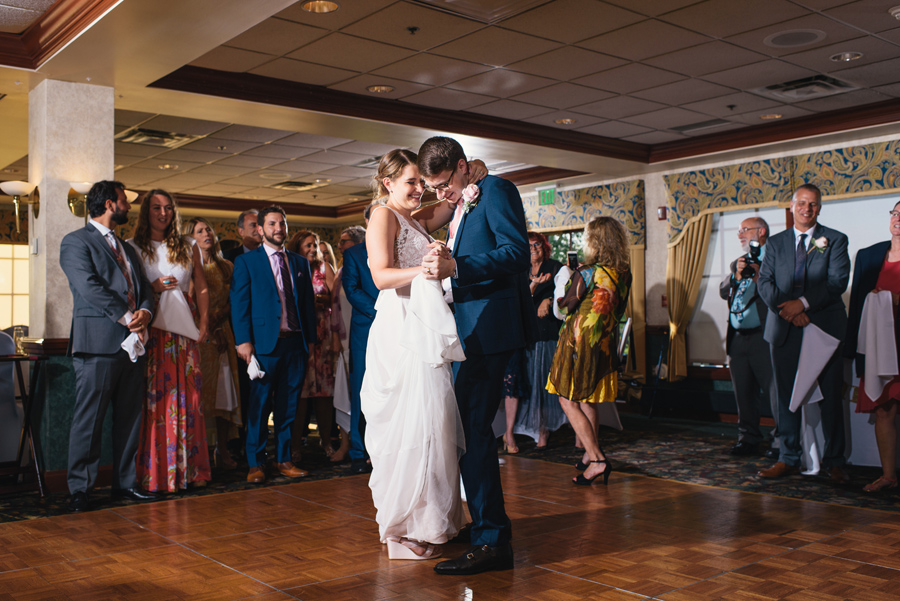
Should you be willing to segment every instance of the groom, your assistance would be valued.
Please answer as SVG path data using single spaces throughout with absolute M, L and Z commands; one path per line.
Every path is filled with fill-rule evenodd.
M 468 168 L 466 156 L 459 142 L 445 137 L 432 137 L 424 143 L 418 154 L 418 167 L 427 187 L 456 208 L 450 227 L 450 254 L 427 255 L 423 261 L 427 280 L 451 278 L 455 318 L 467 359 L 455 365 L 455 392 L 465 434 L 466 452 L 460 460 L 460 469 L 472 519 L 471 548 L 458 559 L 440 562 L 434 568 L 437 573 L 465 575 L 512 568 L 511 523 L 505 511 L 499 471 L 497 448 L 492 426 L 501 398 L 502 382 L 507 364 L 515 349 L 523 348 L 533 336 L 535 327 L 526 274 L 530 264 L 524 209 L 516 187 L 511 182 L 489 175 L 478 183 L 479 193 L 473 201 L 462 202 L 462 193 L 467 184 Z

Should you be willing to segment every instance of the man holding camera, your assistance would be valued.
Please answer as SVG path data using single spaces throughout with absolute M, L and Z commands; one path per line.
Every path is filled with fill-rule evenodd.
M 763 336 L 767 312 L 767 307 L 758 296 L 756 283 L 765 250 L 769 229 L 767 222 L 760 217 L 750 217 L 741 222 L 738 235 L 744 254 L 731 264 L 731 275 L 725 278 L 720 285 L 720 297 L 728 301 L 729 316 L 726 340 L 726 351 L 730 358 L 729 366 L 738 409 L 739 440 L 731 449 L 731 455 L 744 456 L 756 454 L 763 438 L 759 426 L 760 421 L 759 396 L 760 390 L 767 390 L 773 417 L 777 415 L 777 399 L 769 346 Z

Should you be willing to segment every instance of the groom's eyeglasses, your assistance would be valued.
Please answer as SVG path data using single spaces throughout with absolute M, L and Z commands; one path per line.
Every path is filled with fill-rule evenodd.
M 432 193 L 437 193 L 437 191 L 443 191 L 448 189 L 451 181 L 455 173 L 458 165 L 453 168 L 451 173 L 446 182 L 432 186 L 426 185 L 425 188 L 428 191 Z
M 893 210 L 889 212 L 889 213 L 892 218 L 896 217 L 900 217 L 900 212 L 896 211 L 897 210 Z

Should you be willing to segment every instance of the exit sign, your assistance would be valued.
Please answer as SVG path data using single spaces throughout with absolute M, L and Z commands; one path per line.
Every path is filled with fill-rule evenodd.
M 539 190 L 539 205 L 550 205 L 555 203 L 556 191 L 556 187 Z

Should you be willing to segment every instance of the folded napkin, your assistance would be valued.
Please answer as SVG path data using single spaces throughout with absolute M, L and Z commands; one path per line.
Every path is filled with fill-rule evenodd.
M 132 332 L 121 344 L 121 348 L 127 352 L 131 361 L 136 362 L 139 357 L 145 354 L 145 348 L 137 333 Z
M 266 375 L 261 369 L 257 359 L 255 355 L 252 355 L 250 363 L 248 365 L 248 375 L 251 380 L 260 379 Z
M 897 353 L 894 330 L 892 295 L 890 291 L 882 291 L 877 293 L 869 293 L 866 298 L 862 312 L 859 331 L 857 351 L 865 355 L 865 372 L 863 376 L 865 384 L 865 392 L 870 399 L 880 398 L 886 385 L 898 374 Z
M 819 402 L 824 398 L 818 385 L 817 379 L 839 345 L 840 341 L 826 333 L 813 324 L 808 324 L 803 330 L 803 335 L 798 365 L 790 403 L 790 409 L 793 413 L 806 404 Z
M 179 288 L 162 291 L 152 326 L 158 329 L 165 330 L 197 341 L 199 337 L 199 331 L 195 323 L 188 303 L 183 293 Z
M 567 316 L 561 312 L 558 305 L 558 301 L 565 295 L 565 287 L 573 272 L 567 265 L 563 265 L 554 278 L 554 293 L 551 305 L 554 316 L 558 319 L 564 321 Z

